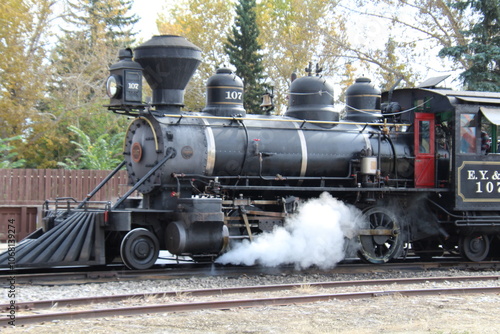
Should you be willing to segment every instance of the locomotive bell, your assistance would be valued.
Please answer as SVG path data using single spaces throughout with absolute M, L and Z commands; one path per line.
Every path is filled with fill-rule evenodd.
M 180 112 L 180 107 L 184 106 L 184 90 L 201 61 L 201 50 L 196 46 L 183 37 L 171 35 L 155 36 L 135 49 L 135 59 L 143 68 L 143 74 L 147 81 L 153 92 L 152 105 L 157 107 L 157 109 L 169 109 L 170 112 Z
M 118 62 L 110 66 L 110 75 L 107 80 L 106 85 L 107 94 L 110 98 L 110 103 L 108 107 L 116 109 L 127 109 L 131 107 L 135 107 L 142 106 L 142 68 L 140 64 L 132 60 L 133 54 L 131 49 L 127 48 L 128 49 L 121 49 L 118 56 L 119 60 Z
M 240 115 L 245 116 L 246 112 L 243 106 L 243 88 L 244 86 L 242 80 L 228 68 L 218 68 L 216 74 L 209 78 L 206 85 L 207 92 L 206 107 L 202 110 L 215 116 L 225 116 L 230 117 L 236 115 Z
M 381 101 L 381 91 L 372 84 L 369 78 L 362 77 L 355 80 L 357 81 L 346 90 L 346 99 L 347 109 L 346 118 L 347 120 L 363 122 L 376 122 L 381 116 L 380 99 Z

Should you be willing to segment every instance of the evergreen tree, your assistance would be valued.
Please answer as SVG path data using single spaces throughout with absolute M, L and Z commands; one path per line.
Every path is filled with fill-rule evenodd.
M 140 19 L 135 15 L 127 15 L 132 8 L 133 0 L 68 0 L 69 14 L 64 18 L 78 33 L 84 33 L 88 43 L 91 48 L 100 46 L 101 42 L 111 43 L 115 46 L 121 46 L 124 44 L 130 45 L 134 42 L 133 38 L 132 27 Z M 66 31 L 67 34 L 71 31 Z
M 134 15 L 126 15 L 132 5 L 131 0 L 68 0 L 69 12 L 64 18 L 69 27 L 60 38 L 53 57 L 53 66 L 56 70 L 55 77 L 55 88 L 59 91 L 64 90 L 64 99 L 68 101 L 68 95 L 74 95 L 76 100 L 71 101 L 73 105 L 82 105 L 93 100 L 95 94 L 102 91 L 102 83 L 107 77 L 107 67 L 116 60 L 116 55 L 119 48 L 131 45 L 134 41 L 131 28 L 139 19 Z
M 443 48 L 440 52 L 441 57 L 449 57 L 456 61 L 465 59 L 468 65 L 464 72 L 460 75 L 464 85 L 468 90 L 487 91 L 500 91 L 500 0 L 469 0 L 465 1 L 456 1 L 450 5 L 463 12 L 469 9 L 473 10 L 473 15 L 477 15 L 478 19 L 469 30 L 464 31 L 464 36 L 469 38 L 468 42 L 464 45 L 448 47 Z
M 256 0 L 240 0 L 236 7 L 236 15 L 235 22 L 232 28 L 232 36 L 228 36 L 228 41 L 225 45 L 225 51 L 228 55 L 231 63 L 236 67 L 236 73 L 243 81 L 245 86 L 244 95 L 244 106 L 248 113 L 261 113 L 260 108 L 260 98 L 264 91 L 264 85 L 262 84 L 263 74 L 262 57 L 259 53 L 261 47 L 257 40 L 259 32 L 256 20 L 256 14 L 255 10 L 256 4 Z

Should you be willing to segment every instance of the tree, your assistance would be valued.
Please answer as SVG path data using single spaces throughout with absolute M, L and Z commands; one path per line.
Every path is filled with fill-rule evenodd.
M 133 36 L 136 34 L 132 32 L 133 25 L 138 22 L 138 18 L 135 14 L 130 16 L 128 13 L 132 8 L 133 0 L 67 0 L 68 5 L 70 10 L 66 18 L 67 23 L 74 27 L 77 32 L 83 32 L 88 39 L 87 42 L 91 48 L 96 48 L 103 45 L 103 42 L 110 43 L 116 47 L 133 43 Z
M 338 42 L 335 38 L 328 37 L 333 44 L 337 44 L 341 50 L 341 56 L 359 62 L 359 68 L 369 73 L 377 73 L 377 79 L 381 81 L 381 88 L 391 87 L 399 78 L 403 78 L 406 85 L 411 86 L 423 79 L 427 72 L 449 72 L 454 69 L 452 64 L 436 61 L 438 50 L 445 46 L 464 43 L 463 29 L 467 26 L 469 17 L 448 6 L 448 0 L 359 0 L 354 2 L 341 0 L 338 8 L 343 10 L 341 14 L 350 33 L 350 39 Z M 350 27 L 356 27 L 351 31 Z M 381 44 L 385 40 L 385 45 Z
M 298 76 L 311 60 L 324 68 L 322 75 L 347 85 L 352 83 L 355 76 L 368 75 L 383 88 L 391 87 L 402 76 L 405 85 L 410 86 L 428 76 L 428 72 L 450 72 L 458 67 L 466 65 L 467 61 L 459 61 L 455 66 L 450 62 L 437 60 L 437 51 L 445 46 L 460 45 L 467 41 L 462 31 L 466 29 L 471 19 L 468 12 L 462 12 L 448 5 L 447 0 L 359 0 L 355 1 L 339 0 L 260 0 L 255 8 L 257 25 L 259 29 L 257 41 L 262 47 L 262 64 L 266 74 L 273 81 L 276 110 L 281 113 L 286 105 L 291 73 L 295 71 Z M 203 32 L 197 45 L 203 44 L 203 54 L 214 54 L 223 59 L 219 52 L 210 44 L 219 45 L 225 28 L 233 21 L 229 18 L 221 19 L 223 13 L 213 13 L 209 0 L 194 0 L 195 4 L 184 11 L 182 16 L 174 15 L 163 23 L 173 30 L 183 28 L 175 31 L 193 41 L 199 32 Z M 200 27 L 200 18 L 208 27 Z M 184 0 L 179 6 L 188 6 Z M 208 11 L 212 16 L 204 16 Z
M 323 69 L 322 76 L 331 77 L 343 71 L 343 65 L 340 61 L 338 46 L 330 41 L 328 36 L 339 41 L 345 41 L 346 37 L 342 19 L 335 17 L 336 4 L 329 0 L 262 0 L 257 7 L 259 28 L 261 32 L 259 40 L 263 47 L 263 63 L 267 73 L 273 82 L 275 99 L 278 113 L 283 112 L 286 107 L 291 75 L 294 71 L 299 77 L 306 74 L 303 70 L 311 61 L 318 63 Z
M 139 19 L 134 15 L 130 16 L 126 14 L 131 8 L 131 0 L 68 0 L 69 11 L 64 18 L 68 26 L 60 38 L 52 57 L 52 66 L 55 70 L 52 83 L 53 93 L 59 93 L 57 97 L 59 101 L 65 101 L 67 106 L 71 109 L 78 108 L 92 103 L 97 99 L 103 99 L 103 83 L 107 77 L 107 67 L 115 62 L 118 49 L 130 46 L 134 41 L 131 28 Z
M 232 2 L 225 0 L 180 0 L 168 11 L 159 16 L 157 21 L 159 32 L 165 34 L 181 35 L 197 46 L 202 50 L 202 62 L 187 87 L 185 97 L 185 101 L 186 109 L 200 111 L 205 105 L 205 83 L 214 74 L 217 68 L 228 62 L 228 58 L 224 51 L 224 44 L 230 28 L 230 23 L 233 19 L 232 8 Z
M 67 128 L 74 125 L 92 138 L 98 138 L 107 132 L 111 135 L 121 132 L 126 125 L 126 119 L 107 112 L 102 106 L 108 103 L 104 89 L 104 84 L 107 77 L 109 65 L 116 62 L 118 49 L 127 46 L 134 42 L 131 28 L 138 18 L 127 14 L 131 7 L 131 0 L 69 0 L 68 11 L 64 16 L 65 26 L 63 33 L 59 38 L 50 58 L 51 73 L 47 96 L 40 107 L 41 112 L 48 115 L 52 126 L 33 134 L 33 140 L 37 149 L 24 152 L 23 155 L 30 165 L 43 168 L 55 168 L 58 162 L 68 158 L 76 158 L 79 154 L 74 146 L 69 145 L 72 134 Z
M 230 61 L 236 68 L 236 73 L 243 81 L 245 86 L 244 91 L 244 106 L 248 113 L 260 113 L 260 96 L 264 93 L 262 57 L 261 52 L 261 47 L 258 42 L 259 30 L 257 25 L 256 12 L 256 4 L 255 0 L 240 0 L 236 7 L 236 15 L 235 22 L 232 28 L 232 33 L 229 37 L 225 46 L 225 50 L 229 57 Z
M 12 150 L 15 148 L 8 143 L 17 140 L 21 140 L 21 136 L 16 136 L 14 137 L 4 139 L 0 138 L 0 168 L 20 168 L 24 167 L 25 160 L 22 159 L 18 160 L 16 159 L 17 153 Z
M 464 36 L 468 38 L 467 42 L 452 46 L 448 46 L 441 49 L 440 56 L 449 58 L 464 65 L 464 71 L 459 75 L 465 87 L 470 90 L 485 91 L 500 91 L 500 1 L 496 0 L 470 0 L 466 1 L 456 1 L 451 5 L 462 13 L 468 9 L 472 9 L 475 19 L 471 27 L 463 32 Z
M 397 42 L 393 37 L 389 37 L 385 45 L 385 49 L 376 53 L 376 57 L 370 61 L 378 65 L 375 72 L 382 80 L 381 84 L 379 85 L 381 89 L 388 90 L 395 84 L 402 80 L 404 80 L 408 86 L 415 86 L 416 82 L 416 79 L 420 79 L 419 74 L 414 70 L 409 62 L 411 55 L 406 54 L 406 57 L 399 52 L 398 54 L 398 49 L 408 50 L 408 42 L 403 42 L 403 46 L 401 42 Z M 380 59 L 379 62 L 374 59 Z
M 23 158 L 23 153 L 33 149 L 31 137 L 34 133 L 44 129 L 47 125 L 47 120 L 44 115 L 40 115 L 38 108 L 46 93 L 45 89 L 48 72 L 48 67 L 46 66 L 47 42 L 50 35 L 49 28 L 50 22 L 53 17 L 53 8 L 56 0 L 4 0 L 0 6 L 0 47 L 2 54 L 2 60 L 0 64 L 0 138 L 7 138 L 21 136 L 22 140 L 16 140 L 15 145 L 20 157 Z
M 267 75 L 266 81 L 272 81 L 277 111 L 285 111 L 291 75 L 294 70 L 305 68 L 310 60 L 320 61 L 326 75 L 339 72 L 341 68 L 334 45 L 324 38 L 323 33 L 331 35 L 343 35 L 342 19 L 332 19 L 332 12 L 335 7 L 330 0 L 261 0 L 255 8 L 256 20 L 259 29 L 258 42 L 262 47 L 262 63 Z M 231 31 L 231 25 L 234 20 L 232 1 L 224 0 L 180 0 L 157 20 L 160 33 L 182 35 L 202 49 L 203 61 L 190 83 L 186 92 L 185 102 L 188 109 L 201 110 L 204 106 L 205 81 L 214 74 L 215 69 L 229 60 L 224 51 L 224 44 Z M 344 34 L 339 40 L 346 39 Z

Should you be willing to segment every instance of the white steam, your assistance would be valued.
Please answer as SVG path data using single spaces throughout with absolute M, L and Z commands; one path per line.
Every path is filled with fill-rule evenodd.
M 345 251 L 353 246 L 345 243 L 354 243 L 353 237 L 357 228 L 362 224 L 362 213 L 356 208 L 348 206 L 324 192 L 318 199 L 311 199 L 300 207 L 298 214 L 286 220 L 285 227 L 277 227 L 270 233 L 264 233 L 254 238 L 253 243 L 246 240 L 237 244 L 228 252 L 219 257 L 216 262 L 221 264 L 252 265 L 258 264 L 271 267 L 283 264 L 294 264 L 299 268 L 307 268 L 314 265 L 322 269 L 332 268 L 346 257 Z

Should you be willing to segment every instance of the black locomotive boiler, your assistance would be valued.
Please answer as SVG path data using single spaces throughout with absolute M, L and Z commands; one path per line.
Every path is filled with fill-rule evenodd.
M 324 192 L 361 209 L 366 217 L 366 225 L 357 230 L 361 258 L 372 263 L 383 263 L 412 252 L 423 257 L 459 252 L 468 260 L 479 261 L 496 254 L 499 241 L 500 159 L 495 144 L 486 149 L 480 134 L 483 130 L 496 139 L 496 126 L 500 121 L 500 93 L 459 92 L 435 89 L 435 83 L 411 89 L 401 89 L 382 94 L 365 78 L 360 78 L 346 92 L 346 110 L 343 116 L 333 108 L 333 86 L 317 73 L 298 78 L 291 83 L 288 109 L 283 116 L 247 115 L 243 106 L 243 83 L 230 69 L 222 68 L 207 82 L 206 107 L 200 112 L 182 111 L 185 88 L 201 60 L 201 50 L 180 36 L 156 36 L 134 50 L 121 50 L 118 62 L 111 67 L 106 89 L 110 98 L 109 110 L 134 118 L 127 129 L 124 145 L 124 160 L 109 177 L 125 166 L 132 188 L 115 203 L 96 209 L 90 200 L 93 193 L 72 208 L 47 210 L 44 229 L 35 232 L 18 246 L 15 266 L 98 265 L 120 260 L 131 269 L 149 268 L 156 262 L 160 249 L 198 259 L 215 258 L 231 247 L 233 241 L 254 238 L 286 223 L 285 218 L 293 214 L 302 200 L 317 197 Z M 142 77 L 153 90 L 152 103 L 142 103 Z M 8 263 L 8 254 L 2 254 L 0 262 Z M 136 190 L 142 194 L 141 198 L 130 197 Z

